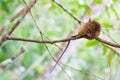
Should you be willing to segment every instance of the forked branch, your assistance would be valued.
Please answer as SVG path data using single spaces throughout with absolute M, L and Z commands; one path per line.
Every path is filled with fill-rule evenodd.
M 5 29 L 6 27 L 9 23 L 8 23 L 0 29 L 0 46 L 5 40 L 6 42 L 7 37 L 5 37 L 12 34 L 12 32 L 17 28 L 15 27 L 19 27 L 18 26 L 27 14 L 32 7 L 34 6 L 37 1 L 38 0 L 32 0 L 29 4 L 18 13 L 18 17 L 22 11 L 23 13 L 21 16 L 12 27 L 8 32 L 7 34 L 3 35 L 1 35 Z M 14 18 L 12 19 L 11 20 L 11 21 L 15 19 L 17 15 L 11 18 Z

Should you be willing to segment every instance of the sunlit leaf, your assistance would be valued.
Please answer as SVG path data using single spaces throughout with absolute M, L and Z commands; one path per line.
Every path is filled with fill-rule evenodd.
M 115 3 L 117 0 L 111 0 Z
M 71 10 L 72 13 L 77 13 L 77 9 L 73 8 Z
M 106 55 L 106 54 L 108 50 L 108 48 L 104 45 L 102 45 L 103 53 L 102 54 L 103 56 Z
M 102 23 L 104 27 L 108 28 L 112 28 L 114 26 L 112 24 L 107 22 L 108 21 L 105 21 Z
M 102 0 L 94 0 L 94 3 L 97 4 L 101 4 L 102 2 Z
M 89 7 L 88 8 L 87 6 L 86 11 L 89 17 L 91 15 L 91 11 Z
M 108 9 L 110 8 L 106 7 L 106 11 L 108 15 L 109 18 L 110 16 L 110 14 Z
M 120 65 L 120 58 L 118 58 L 118 62 Z
M 98 42 L 95 40 L 91 40 L 86 43 L 86 47 L 92 47 L 98 45 Z
M 42 66 L 41 65 L 37 65 L 34 67 L 34 71 L 39 74 L 42 72 Z
M 115 55 L 115 52 L 111 51 L 110 51 L 107 57 L 107 63 L 110 64 Z

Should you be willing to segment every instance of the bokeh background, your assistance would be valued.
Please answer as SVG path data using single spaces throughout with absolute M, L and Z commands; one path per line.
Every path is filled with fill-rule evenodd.
M 60 61 L 60 62 L 64 64 L 65 65 L 57 66 L 51 73 L 50 71 L 51 69 L 55 64 L 54 60 L 50 57 L 49 50 L 52 55 L 58 59 L 58 56 L 62 53 L 61 49 L 63 49 L 66 47 L 66 43 L 57 43 L 58 47 L 55 46 L 55 44 L 47 44 L 48 48 L 49 49 L 46 49 L 45 44 L 39 43 L 35 43 L 16 41 L 7 41 L 3 43 L 0 47 L 0 62 L 1 62 L 13 56 L 19 51 L 21 47 L 25 47 L 25 53 L 13 61 L 13 63 L 0 68 L 0 80 L 118 80 L 120 79 L 119 74 L 120 76 L 120 59 L 118 55 L 115 54 L 120 54 L 120 49 L 115 48 L 113 47 L 107 46 L 95 40 L 80 39 L 78 40 L 71 41 L 71 42 L 67 50 Z M 97 21 L 101 24 L 102 28 L 102 30 L 100 36 L 103 39 L 110 41 L 110 42 L 119 44 L 120 40 L 120 5 L 120 0 L 55 0 L 61 4 L 69 11 L 75 16 L 83 22 L 87 22 L 90 18 Z M 32 13 L 36 21 L 39 26 L 39 28 L 43 33 L 45 35 L 50 39 L 53 40 L 63 39 L 68 37 L 68 36 L 77 34 L 77 30 L 80 26 L 73 18 L 54 3 L 50 0 L 38 0 L 36 4 L 31 10 Z M 16 37 L 33 39 L 38 40 L 42 40 L 40 33 L 36 27 L 35 23 L 32 18 L 30 14 L 28 13 L 27 15 L 16 29 L 12 34 L 12 36 Z M 14 15 L 27 5 L 21 0 L 0 0 L 0 27 L 2 27 L 5 22 L 12 16 Z M 12 22 L 11 22 L 4 33 L 5 34 L 12 26 L 16 21 L 16 20 Z M 28 3 L 32 0 L 26 0 L 27 4 Z M 45 36 L 43 40 L 48 40 Z

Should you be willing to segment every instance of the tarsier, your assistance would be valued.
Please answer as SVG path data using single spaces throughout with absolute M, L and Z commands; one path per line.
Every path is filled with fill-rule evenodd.
M 91 40 L 97 38 L 99 35 L 101 30 L 101 26 L 97 21 L 89 19 L 89 21 L 85 23 L 82 24 L 78 30 L 78 34 L 74 36 L 70 36 L 74 38 L 75 37 L 85 38 Z M 53 68 L 52 70 L 54 70 L 54 69 L 63 55 L 65 52 L 70 42 L 71 41 L 69 41 L 66 47 L 62 53 L 59 58 L 56 62 L 56 63 Z
M 97 21 L 89 19 L 89 21 L 81 25 L 79 29 L 78 30 L 78 34 L 72 37 L 80 36 L 87 39 L 91 40 L 94 39 L 99 36 L 101 30 L 101 26 Z

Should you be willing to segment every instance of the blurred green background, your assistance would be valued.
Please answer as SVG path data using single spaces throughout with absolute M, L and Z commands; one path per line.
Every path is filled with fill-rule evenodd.
M 48 51 L 45 46 L 45 44 L 39 43 L 41 44 L 35 43 L 26 42 L 14 41 L 7 41 L 0 46 L 0 62 L 1 62 L 13 56 L 19 51 L 21 47 L 25 47 L 25 53 L 12 62 L 14 63 L 12 63 L 0 68 L 0 80 L 117 80 L 116 77 L 120 67 L 119 62 L 120 64 L 120 59 L 118 55 L 116 55 L 116 53 L 120 54 L 120 49 L 115 48 L 113 47 L 109 47 L 95 40 L 91 40 L 81 39 L 79 40 L 71 41 L 70 45 L 62 58 L 60 62 L 64 63 L 66 65 L 62 65 L 62 69 L 58 66 L 55 68 L 53 72 L 50 72 L 51 67 L 52 68 L 55 63 L 52 59 Z M 119 45 L 120 40 L 120 36 L 119 38 L 120 32 L 120 1 L 118 0 L 56 0 L 60 3 L 75 16 L 83 22 L 85 22 L 89 20 L 89 18 L 96 20 L 101 23 L 102 29 L 100 36 L 101 38 L 109 41 L 113 43 L 118 43 Z M 31 10 L 32 13 L 35 19 L 38 24 L 40 29 L 44 34 L 45 35 L 52 40 L 60 39 L 64 39 L 65 38 L 71 34 L 76 34 L 76 32 L 79 26 L 77 28 L 77 21 L 76 21 L 68 14 L 50 0 L 38 0 L 36 4 Z M 38 40 L 42 40 L 39 32 L 36 27 L 34 22 L 30 14 L 28 13 L 24 19 L 12 34 L 12 36 L 23 38 L 26 38 Z M 20 0 L 0 0 L 0 27 L 2 27 L 5 22 L 12 16 L 16 14 L 21 9 L 25 7 L 24 1 Z M 57 54 L 59 55 L 62 51 L 57 47 L 53 44 L 47 44 L 49 50 L 53 56 Z M 11 22 L 4 33 L 5 34 L 12 26 L 16 21 L 16 20 L 12 22 Z M 64 44 L 66 43 L 57 43 L 60 47 L 64 49 L 66 45 Z M 28 4 L 31 0 L 25 0 Z M 44 37 L 45 41 L 46 40 L 48 39 Z

